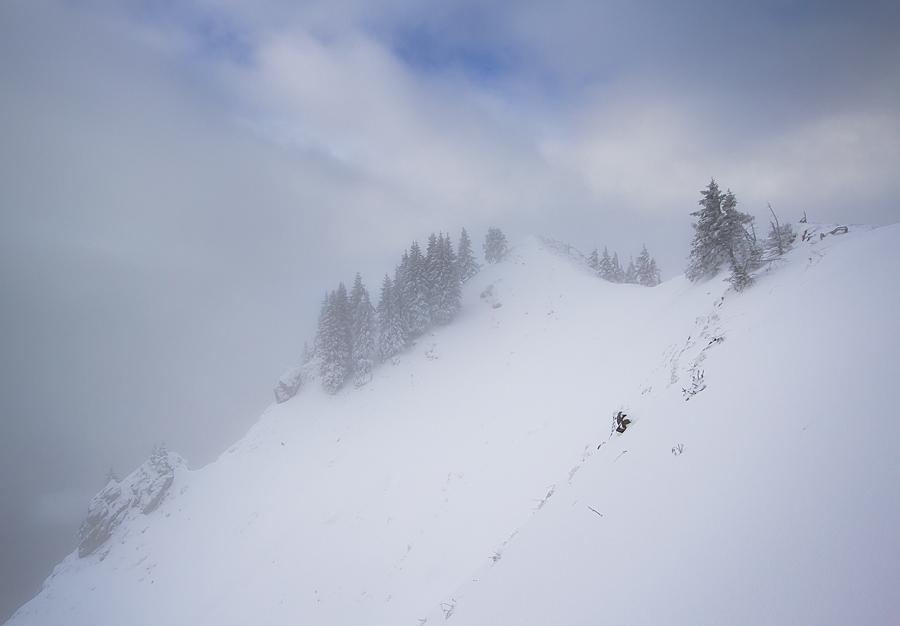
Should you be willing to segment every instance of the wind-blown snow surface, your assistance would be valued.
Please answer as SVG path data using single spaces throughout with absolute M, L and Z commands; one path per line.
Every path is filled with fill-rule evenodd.
M 900 351 L 900 227 L 894 226 L 800 243 L 784 262 L 739 296 L 718 281 L 693 286 L 678 278 L 653 289 L 607 284 L 533 240 L 515 249 L 508 260 L 485 270 L 466 286 L 463 312 L 453 324 L 422 338 L 394 364 L 380 367 L 369 385 L 330 396 L 309 387 L 284 405 L 272 406 L 244 439 L 204 469 L 181 474 L 159 509 L 118 529 L 106 558 L 68 556 L 38 595 L 13 617 L 12 624 L 379 624 L 530 625 L 569 624 L 900 624 L 900 436 L 898 366 Z M 610 435 L 612 411 L 625 408 L 636 421 L 624 435 Z

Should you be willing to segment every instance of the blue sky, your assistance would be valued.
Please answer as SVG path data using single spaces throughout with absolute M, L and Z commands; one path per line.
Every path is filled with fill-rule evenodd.
M 690 240 L 690 212 L 711 175 L 735 191 L 743 209 L 763 217 L 770 201 L 785 219 L 886 223 L 900 220 L 900 4 L 893 2 L 513 2 L 204 0 L 121 2 L 102 0 L 9 0 L 0 5 L 0 163 L 0 283 L 6 305 L 0 313 L 4 352 L 0 367 L 0 549 L 0 616 L 28 597 L 56 559 L 69 549 L 84 505 L 111 465 L 126 473 L 163 439 L 195 465 L 208 462 L 246 430 L 270 399 L 270 384 L 298 355 L 312 328 L 322 292 L 357 271 L 373 286 L 411 239 L 466 226 L 477 240 L 491 224 L 503 227 L 512 239 L 532 233 L 556 236 L 584 249 L 605 244 L 627 258 L 646 243 L 668 277 L 680 273 Z

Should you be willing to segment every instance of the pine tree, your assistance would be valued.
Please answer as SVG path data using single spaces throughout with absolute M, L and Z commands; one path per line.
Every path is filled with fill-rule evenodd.
M 431 319 L 428 298 L 428 292 L 425 274 L 425 259 L 422 255 L 418 243 L 414 241 L 410 248 L 404 277 L 403 292 L 403 300 L 407 310 L 407 322 L 406 331 L 408 340 L 412 340 L 424 333 L 430 325 Z
M 741 291 L 752 283 L 751 272 L 759 266 L 760 256 L 760 251 L 754 236 L 747 232 L 745 225 L 752 224 L 753 217 L 737 210 L 737 199 L 729 189 L 722 198 L 722 214 L 719 221 L 719 243 L 731 269 L 730 281 L 735 290 Z
M 379 303 L 377 308 L 378 330 L 378 354 L 381 361 L 386 361 L 404 349 L 406 343 L 403 332 L 402 315 L 397 306 L 398 302 L 396 297 L 394 284 L 389 276 L 385 275 L 382 285 Z
M 488 263 L 496 263 L 502 260 L 508 252 L 506 237 L 500 229 L 495 227 L 492 227 L 488 229 L 483 247 L 485 259 Z
M 609 255 L 608 250 L 605 246 L 603 252 L 599 260 L 598 269 L 598 273 L 601 278 L 607 281 L 613 282 L 615 277 L 615 273 L 612 260 Z
M 458 255 L 454 252 L 451 240 L 449 234 L 444 237 L 444 246 L 446 261 L 445 296 L 443 309 L 444 313 L 447 317 L 447 321 L 455 317 L 461 308 L 461 289 L 462 279 L 459 273 Z
M 408 288 L 409 266 L 409 256 L 408 251 L 404 251 L 399 264 L 395 269 L 394 278 L 392 287 L 393 307 L 404 338 L 404 343 L 408 341 L 409 335 L 411 303 L 408 301 L 412 291 Z
M 589 256 L 587 261 L 589 266 L 595 273 L 599 274 L 600 270 L 600 263 L 601 263 L 598 249 L 595 247 Z
M 656 262 L 654 258 L 651 257 L 650 261 L 650 265 L 649 274 L 653 282 L 652 286 L 660 285 L 661 281 L 661 273 Z
M 625 278 L 625 273 L 621 266 L 619 261 L 618 254 L 614 252 L 613 257 L 611 263 L 611 282 L 620 283 L 624 282 Z
M 435 323 L 442 324 L 449 323 L 458 312 L 460 308 L 461 291 L 457 260 L 453 250 L 450 238 L 442 234 L 438 240 L 436 250 L 437 258 L 434 265 L 435 271 L 436 298 L 432 310 L 432 319 Z
M 460 235 L 459 244 L 457 254 L 457 272 L 460 282 L 465 282 L 474 276 L 480 269 L 479 265 L 474 257 L 469 236 L 465 228 L 462 228 Z
M 346 371 L 339 357 L 338 338 L 338 323 L 335 305 L 335 292 L 331 291 L 328 295 L 320 317 L 318 330 L 316 338 L 317 352 L 319 359 L 319 369 L 323 387 L 330 393 L 336 392 L 342 385 L 346 376 Z
M 428 239 L 423 265 L 423 271 L 422 275 L 428 308 L 428 323 L 434 320 L 440 305 L 441 293 L 440 277 L 441 271 L 441 262 L 438 238 L 434 233 L 431 233 Z
M 751 272 L 759 266 L 761 253 L 752 224 L 754 218 L 739 211 L 734 193 L 729 190 L 723 195 L 713 178 L 706 189 L 701 191 L 700 210 L 692 213 L 699 220 L 694 224 L 695 234 L 686 275 L 692 282 L 711 277 L 718 273 L 723 264 L 727 264 L 731 271 L 729 280 L 736 290 L 740 291 L 752 282 Z M 749 224 L 752 231 L 746 231 Z
M 633 258 L 630 258 L 629 263 L 626 270 L 625 270 L 623 282 L 627 284 L 637 284 L 637 272 L 634 260 Z
M 720 270 L 721 266 L 726 260 L 726 252 L 721 233 L 722 221 L 722 194 L 715 180 L 712 178 L 707 188 L 701 191 L 702 198 L 699 202 L 701 209 L 690 214 L 698 219 L 693 225 L 695 233 L 691 248 L 686 276 L 690 281 L 696 281 L 712 277 Z
M 323 387 L 330 393 L 334 393 L 341 388 L 351 371 L 351 341 L 350 324 L 346 289 L 342 282 L 338 288 L 327 296 L 320 315 L 316 341 L 316 349 L 320 359 L 320 371 Z
M 350 361 L 352 344 L 351 325 L 351 316 L 347 291 L 342 281 L 335 292 L 335 308 L 337 323 L 337 340 L 340 357 L 348 372 L 352 370 L 352 365 Z
M 362 282 L 361 275 L 357 273 L 352 287 L 349 301 L 351 320 L 351 362 L 356 386 L 361 386 L 370 380 L 376 352 L 375 321 L 375 312 L 370 300 L 369 294 Z
M 318 360 L 321 369 L 321 360 L 324 353 L 324 345 L 326 342 L 327 329 L 330 324 L 330 309 L 331 293 L 327 291 L 320 307 L 320 311 L 317 323 L 316 333 L 314 337 L 313 348 L 313 357 Z
M 650 287 L 657 285 L 658 281 L 657 277 L 658 273 L 655 262 L 650 256 L 645 244 L 636 262 L 636 276 L 638 284 Z

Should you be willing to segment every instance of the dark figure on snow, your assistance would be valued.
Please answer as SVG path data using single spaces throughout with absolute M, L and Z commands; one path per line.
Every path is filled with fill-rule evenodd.
M 615 417 L 616 427 L 617 425 L 616 432 L 620 433 L 624 433 L 628 425 L 631 421 L 624 412 L 618 411 Z

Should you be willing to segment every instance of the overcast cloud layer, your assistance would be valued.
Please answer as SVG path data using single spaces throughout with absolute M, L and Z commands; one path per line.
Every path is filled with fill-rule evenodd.
M 741 3 L 595 2 L 313 2 L 9 0 L 0 5 L 0 275 L 3 352 L 0 376 L 0 619 L 35 592 L 51 565 L 74 546 L 73 531 L 109 466 L 128 473 L 161 440 L 199 466 L 208 462 L 245 431 L 269 401 L 272 379 L 296 360 L 325 290 L 359 269 L 372 288 L 409 240 L 466 226 L 478 237 L 494 223 L 515 237 L 534 232 L 563 238 L 583 248 L 607 244 L 627 256 L 646 242 L 669 278 L 681 271 L 691 234 L 688 214 L 711 175 L 736 192 L 744 210 L 762 216 L 769 201 L 788 219 L 888 223 L 900 220 L 900 6 L 895 2 L 832 3 L 774 2 Z

